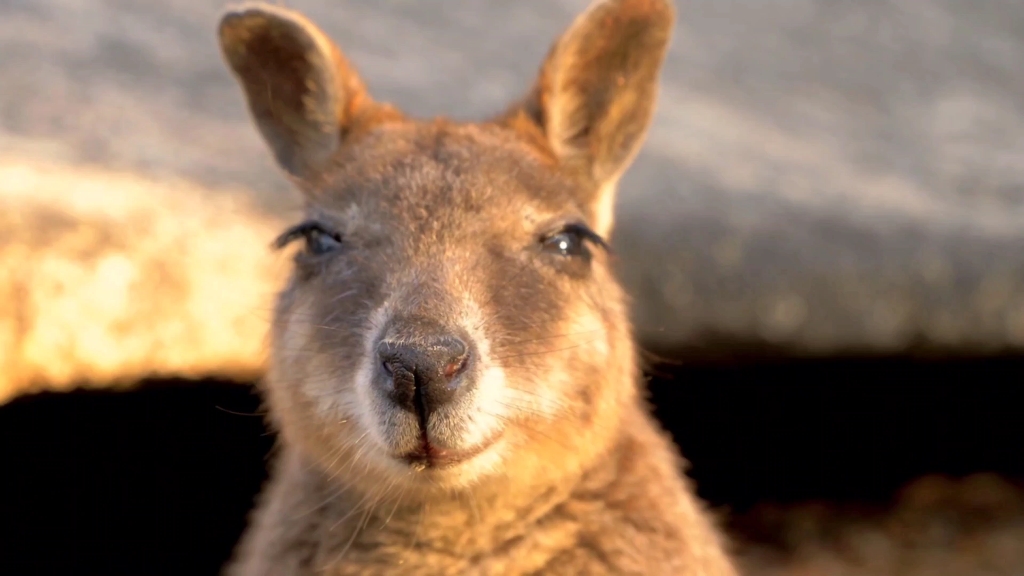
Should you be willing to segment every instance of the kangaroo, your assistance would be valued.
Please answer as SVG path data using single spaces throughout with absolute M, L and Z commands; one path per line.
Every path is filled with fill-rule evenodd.
M 608 246 L 617 182 L 637 154 L 652 118 L 661 69 L 674 24 L 674 9 L 668 0 L 602 0 L 589 7 L 553 45 L 532 88 L 519 100 L 482 123 L 410 119 L 395 107 L 375 100 L 341 50 L 304 15 L 276 6 L 249 3 L 227 10 L 219 24 L 219 41 L 225 60 L 242 89 L 252 118 L 274 157 L 305 201 L 305 219 L 280 234 L 278 248 L 297 242 L 293 271 L 275 306 L 267 374 L 261 387 L 278 440 L 268 482 L 226 572 L 234 576 L 332 574 L 554 574 L 733 575 L 723 538 L 682 473 L 684 462 L 647 407 L 625 296 L 613 274 Z

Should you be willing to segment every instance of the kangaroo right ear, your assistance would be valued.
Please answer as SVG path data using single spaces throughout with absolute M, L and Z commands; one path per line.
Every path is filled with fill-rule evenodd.
M 252 117 L 280 165 L 291 175 L 300 178 L 312 178 L 323 169 L 338 147 L 345 133 L 371 101 L 363 83 L 337 47 L 321 30 L 299 13 L 279 7 L 261 4 L 244 4 L 224 13 L 219 26 L 219 43 L 225 59 L 244 92 Z
M 582 200 L 595 210 L 591 223 L 599 234 L 608 235 L 613 225 L 613 211 L 616 182 L 632 162 L 644 140 L 654 112 L 661 70 L 674 28 L 675 11 L 671 0 L 592 0 L 590 7 L 575 20 L 552 47 L 528 96 L 497 120 L 515 126 L 524 120 L 541 130 L 549 148 L 564 167 L 581 175 L 594 185 L 594 194 Z

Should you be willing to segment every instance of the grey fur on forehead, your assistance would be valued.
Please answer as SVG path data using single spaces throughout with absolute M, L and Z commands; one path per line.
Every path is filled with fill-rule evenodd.
M 580 184 L 555 172 L 519 147 L 516 137 L 500 133 L 481 139 L 476 132 L 466 132 L 464 127 L 454 124 L 404 130 L 402 134 L 371 133 L 362 146 L 343 151 L 335 160 L 336 165 L 328 179 L 319 182 L 308 194 L 308 204 L 313 211 L 327 215 L 337 211 L 343 220 L 364 219 L 363 223 L 349 222 L 354 226 L 374 226 L 373 222 L 387 214 L 398 214 L 415 210 L 425 211 L 429 218 L 454 218 L 453 225 L 487 225 L 486 215 L 491 214 L 501 219 L 518 218 L 524 222 L 536 224 L 556 216 L 579 217 L 585 209 L 577 192 Z M 430 142 L 417 152 L 389 152 L 386 143 L 389 138 L 412 142 Z M 375 148 L 377 142 L 384 147 L 372 154 L 366 151 Z

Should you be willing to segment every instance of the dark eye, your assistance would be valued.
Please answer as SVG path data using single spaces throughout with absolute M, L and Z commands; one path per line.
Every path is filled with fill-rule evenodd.
M 305 233 L 307 251 L 312 254 L 317 255 L 321 255 L 337 249 L 341 246 L 341 238 L 339 234 L 335 233 L 329 233 L 321 229 L 313 229 Z
M 542 241 L 542 247 L 545 252 L 567 257 L 590 257 L 590 252 L 586 243 L 591 242 L 602 248 L 606 247 L 602 238 L 585 226 L 580 224 L 569 224 L 556 233 L 545 237 Z
M 300 238 L 304 238 L 306 243 L 306 253 L 313 255 L 322 255 L 340 248 L 342 244 L 342 239 L 339 233 L 330 231 L 327 227 L 317 222 L 309 221 L 297 225 L 287 230 L 274 242 L 279 249 Z
M 542 245 L 545 251 L 564 256 L 585 256 L 588 252 L 582 237 L 577 234 L 567 231 L 563 231 L 548 237 L 544 239 Z

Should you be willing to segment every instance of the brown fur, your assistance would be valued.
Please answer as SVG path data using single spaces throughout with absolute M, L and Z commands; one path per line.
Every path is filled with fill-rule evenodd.
M 371 98 L 354 70 L 326 35 L 299 14 L 277 7 L 250 4 L 230 11 L 220 23 L 221 47 L 247 98 L 254 119 L 276 158 L 302 192 L 317 230 L 291 233 L 281 243 L 304 236 L 307 245 L 277 306 L 265 394 L 280 441 L 271 478 L 229 572 L 239 576 L 282 574 L 734 574 L 720 537 L 681 473 L 683 463 L 644 406 L 624 294 L 615 280 L 599 236 L 610 234 L 615 183 L 639 150 L 653 111 L 658 78 L 675 15 L 666 0 L 607 0 L 595 3 L 555 44 L 532 91 L 517 105 L 489 122 L 414 121 Z M 402 411 L 385 393 L 400 382 L 375 355 L 384 342 L 428 349 L 437 333 L 465 340 L 471 355 L 452 381 L 460 395 L 435 410 Z

